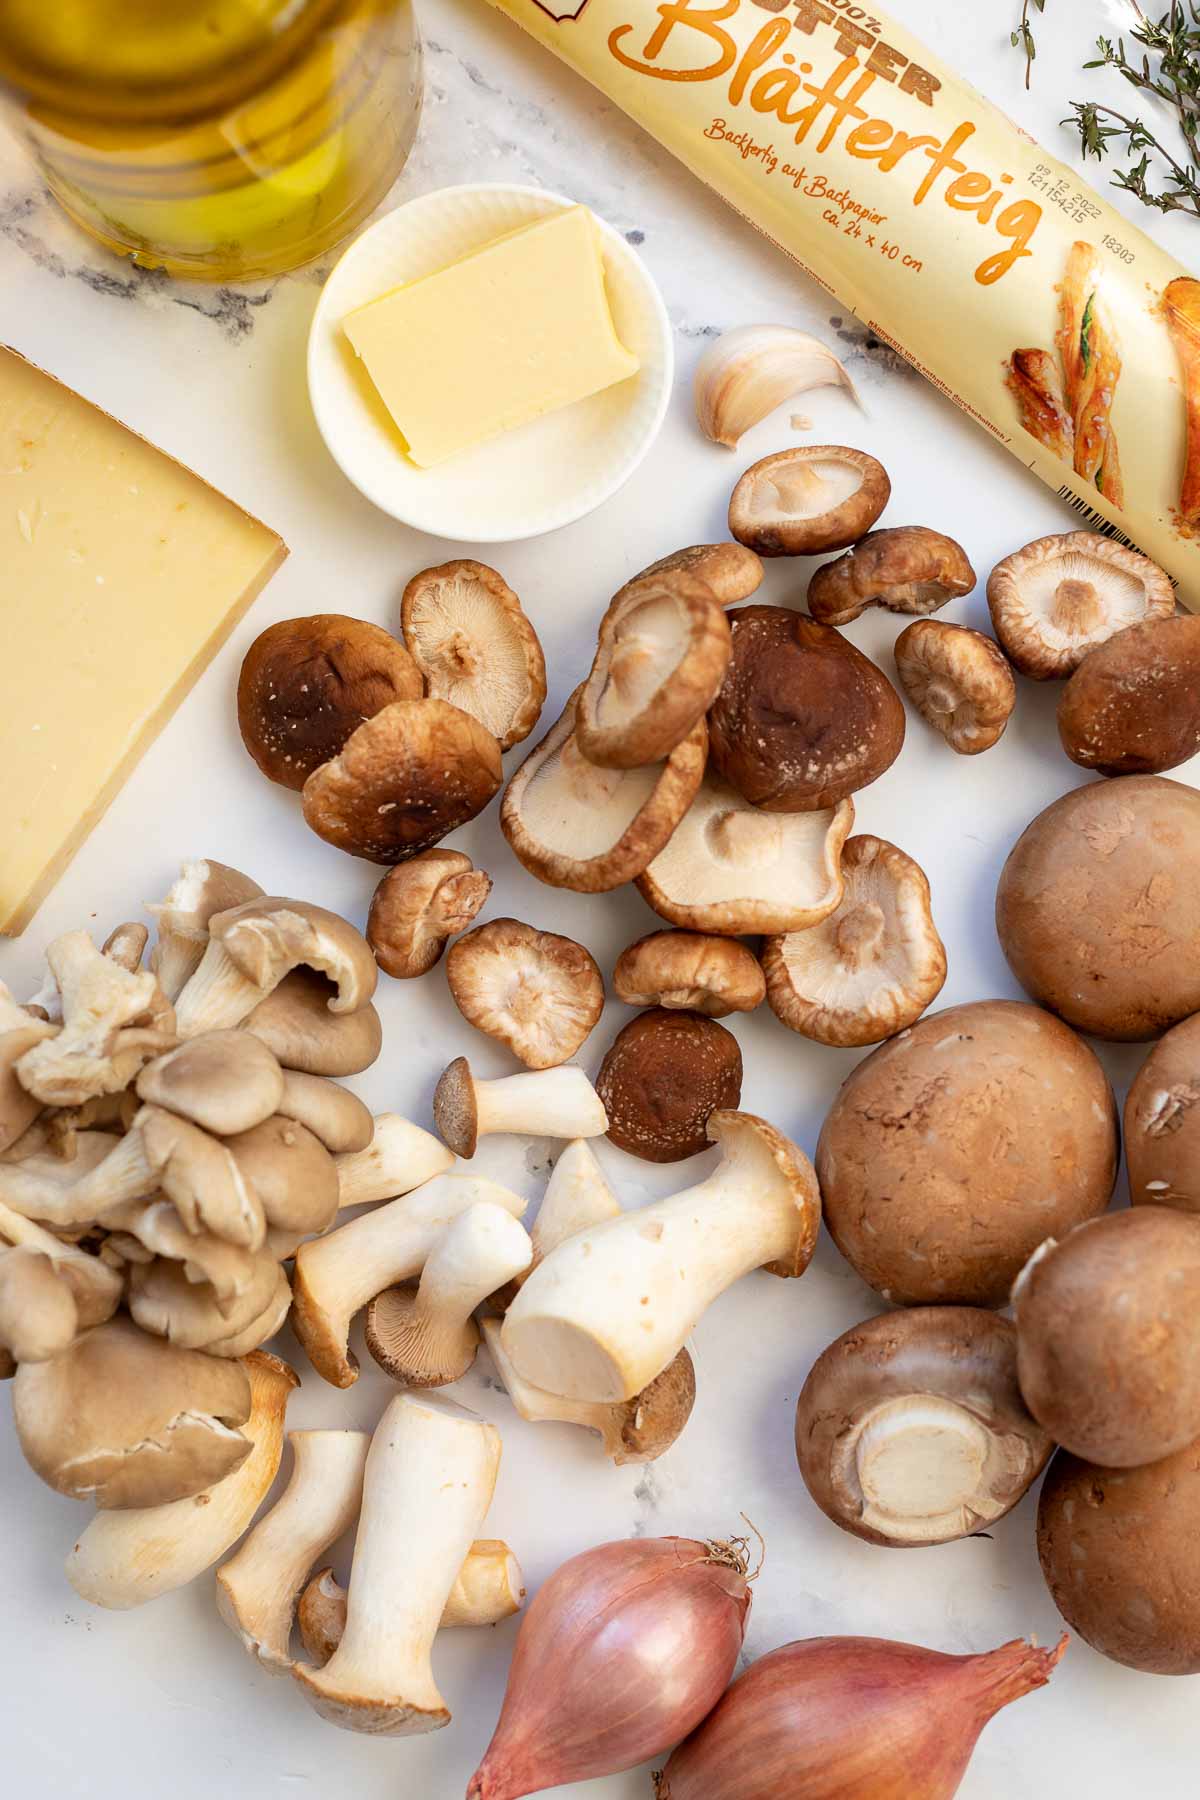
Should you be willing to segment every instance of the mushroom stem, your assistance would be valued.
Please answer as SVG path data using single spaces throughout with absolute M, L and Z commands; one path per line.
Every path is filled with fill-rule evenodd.
M 870 962 L 879 961 L 886 934 L 886 921 L 881 907 L 874 901 L 865 901 L 845 913 L 834 928 L 834 937 L 840 956 L 849 969 L 858 970 Z
M 434 1120 L 445 1141 L 459 1156 L 472 1157 L 479 1137 L 495 1133 L 575 1139 L 602 1135 L 608 1128 L 607 1114 L 594 1088 L 580 1067 L 568 1064 L 491 1080 L 477 1080 L 465 1058 L 460 1057 L 450 1064 L 438 1082 L 433 1104 Z
M 929 681 L 922 691 L 923 710 L 942 716 L 950 716 L 957 710 L 962 698 L 960 692 L 947 681 L 934 678 Z
M 335 1156 L 339 1190 L 339 1209 L 391 1199 L 405 1194 L 452 1168 L 454 1157 L 436 1137 L 395 1113 L 376 1115 L 373 1139 L 367 1149 Z
M 694 1365 L 688 1351 L 682 1348 L 665 1370 L 641 1393 L 624 1402 L 606 1403 L 573 1400 L 545 1392 L 522 1380 L 503 1348 L 501 1321 L 485 1317 L 479 1324 L 494 1366 L 519 1417 L 531 1423 L 560 1422 L 573 1424 L 599 1434 L 605 1454 L 619 1466 L 656 1460 L 674 1443 L 691 1415 L 695 1395 Z
M 551 1174 L 530 1234 L 534 1251 L 529 1274 L 562 1243 L 584 1229 L 620 1215 L 621 1208 L 587 1139 L 577 1139 L 568 1144 L 561 1154 Z M 517 1278 L 521 1285 L 527 1275 Z
M 430 1254 L 416 1288 L 390 1288 L 373 1299 L 367 1318 L 366 1333 L 370 1353 L 389 1376 L 408 1387 L 438 1387 L 460 1378 L 473 1363 L 480 1336 L 472 1315 L 488 1296 L 530 1265 L 532 1242 L 520 1222 L 503 1208 L 486 1202 L 471 1206 L 449 1223 Z
M 241 1433 L 252 1442 L 252 1451 L 235 1471 L 199 1495 L 157 1507 L 100 1512 L 86 1527 L 67 1560 L 66 1577 L 83 1599 L 110 1609 L 129 1609 L 184 1585 L 215 1563 L 246 1529 L 274 1479 L 281 1460 L 286 1409 L 291 1390 L 299 1385 L 299 1378 L 285 1361 L 258 1349 L 243 1360 L 251 1385 L 251 1412 Z
M 219 1615 L 269 1674 L 287 1674 L 291 1670 L 290 1638 L 298 1597 L 316 1560 L 352 1524 L 359 1511 L 369 1440 L 368 1433 L 348 1430 L 309 1430 L 288 1433 L 293 1455 L 292 1475 L 280 1500 L 254 1527 L 231 1559 L 215 1574 Z
M 295 1664 L 292 1675 L 318 1713 L 335 1725 L 376 1735 L 405 1736 L 436 1730 L 449 1723 L 450 1713 L 434 1681 L 429 1655 L 447 1600 L 492 1499 L 502 1448 L 495 1428 L 467 1412 L 431 1398 L 403 1396 L 389 1404 L 376 1431 L 367 1458 L 361 1513 L 352 1566 L 345 1633 L 334 1655 L 321 1670 Z
M 835 1463 L 846 1457 L 846 1473 L 859 1488 L 864 1521 L 897 1541 L 929 1542 L 944 1537 L 965 1535 L 983 1514 L 970 1505 L 988 1486 L 985 1476 L 994 1443 L 981 1423 L 962 1407 L 940 1396 L 914 1395 L 887 1400 L 870 1411 L 851 1443 L 841 1445 Z
M 234 1028 L 241 1024 L 266 996 L 266 991 L 240 970 L 220 941 L 210 939 L 194 972 L 178 995 L 176 1002 L 176 1024 L 179 1037 L 185 1039 L 210 1031 Z
M 305 1242 L 296 1252 L 292 1325 L 319 1375 L 336 1386 L 348 1387 L 357 1379 L 358 1363 L 346 1347 L 351 1320 L 375 1295 L 420 1273 L 449 1222 L 478 1201 L 487 1201 L 520 1218 L 528 1201 L 505 1188 L 476 1176 L 442 1175 L 384 1206 L 364 1214 L 322 1238 Z
M 1079 633 L 1093 631 L 1105 621 L 1105 608 L 1094 583 L 1074 578 L 1059 581 L 1055 589 L 1051 615 L 1052 622 L 1062 630 Z
M 526 1591 L 519 1562 L 507 1544 L 498 1540 L 475 1540 L 455 1582 L 439 1622 L 439 1629 L 492 1626 L 520 1611 Z M 344 1636 L 347 1614 L 347 1594 L 334 1577 L 332 1567 L 326 1567 L 313 1576 L 301 1595 L 298 1606 L 298 1622 L 303 1644 L 311 1662 L 320 1667 L 328 1662 Z
M 739 1277 L 764 1264 L 781 1274 L 800 1274 L 811 1257 L 820 1217 L 820 1195 L 808 1158 L 773 1128 L 750 1114 L 720 1110 L 709 1115 L 708 1136 L 722 1147 L 722 1160 L 709 1179 L 676 1195 L 583 1232 L 561 1245 L 529 1278 L 509 1310 L 503 1330 L 502 1346 L 525 1382 L 570 1399 L 609 1403 L 632 1399 L 669 1365 L 707 1306 Z

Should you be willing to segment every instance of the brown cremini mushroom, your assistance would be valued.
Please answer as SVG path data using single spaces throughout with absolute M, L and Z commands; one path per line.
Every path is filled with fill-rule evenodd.
M 958 754 L 975 755 L 992 747 L 1003 734 L 1015 705 L 1016 689 L 1012 669 L 994 641 L 969 627 L 920 618 L 899 634 L 894 651 L 899 681 L 919 714 Z
M 1200 1435 L 1200 1220 L 1160 1206 L 1138 1206 L 1081 1224 L 1061 1241 L 1042 1245 L 1018 1278 L 1013 1293 L 1018 1341 L 1018 1373 L 1023 1396 L 1032 1413 L 1058 1444 L 1083 1459 L 1110 1468 L 1139 1466 L 1178 1452 Z
M 898 756 L 906 733 L 903 703 L 882 671 L 836 631 L 786 607 L 750 606 L 729 614 L 734 649 L 725 679 L 708 715 L 712 766 L 750 803 L 769 812 L 805 812 L 832 806 L 880 777 Z
M 528 736 L 535 725 L 546 697 L 546 670 L 541 644 L 515 593 L 493 567 L 464 558 L 424 570 L 407 583 L 400 612 L 406 644 L 425 680 L 427 695 L 451 703 L 473 717 L 507 750 Z
M 951 600 L 971 592 L 977 577 L 962 546 L 954 539 L 924 526 L 904 526 L 871 531 L 842 556 L 816 570 L 809 584 L 806 603 L 813 618 L 835 627 L 855 620 L 868 607 L 877 604 L 900 614 L 929 615 Z
M 1022 1003 L 994 1000 L 956 1006 L 925 1017 L 861 1061 L 844 1083 L 822 1127 L 816 1158 L 826 1220 L 835 1243 L 863 1280 L 893 1304 L 1004 1305 L 1015 1277 L 1040 1243 L 1106 1211 L 1115 1182 L 1119 1151 L 1114 1099 L 1095 1053 L 1052 1015 Z
M 1017 1383 L 1016 1334 L 1011 1322 L 985 1309 L 948 1306 L 915 1308 L 871 1318 L 842 1334 L 816 1361 L 799 1396 L 795 1425 L 796 1450 L 802 1476 L 814 1501 L 835 1524 L 870 1543 L 900 1547 L 942 1544 L 985 1530 L 1015 1506 L 1045 1466 L 1054 1445 L 1028 1411 Z
M 842 852 L 843 896 L 836 910 L 811 928 L 767 938 L 761 954 L 769 1004 L 782 1023 L 806 1038 L 841 1047 L 874 1044 L 912 1025 L 939 994 L 948 972 L 945 950 L 933 920 L 928 881 L 917 863 L 897 847 L 869 834 L 849 839 Z
M 451 996 L 470 1025 L 505 1044 L 528 1069 L 545 1069 L 569 1061 L 598 1022 L 604 1003 L 603 979 L 592 955 L 573 940 L 503 917 L 471 931 L 457 941 L 447 956 L 446 973 Z
M 1059 679 L 1070 675 L 1093 649 L 1121 630 L 1144 619 L 1169 617 L 1175 610 L 1174 590 L 1167 575 L 1150 559 L 1097 532 L 1077 531 L 1039 538 L 996 564 L 987 584 L 987 598 L 996 635 L 1003 650 L 1019 672 L 1035 679 Z
M 1154 1204 L 1200 1215 L 1200 1013 L 1171 1028 L 1154 1047 L 1129 1087 L 1124 1114 L 1124 1139 L 1132 1204 Z
M 680 571 L 694 575 L 707 584 L 723 606 L 737 604 L 747 599 L 760 586 L 764 573 L 761 559 L 752 551 L 736 541 L 691 546 L 674 552 L 650 565 L 637 578 L 670 575 Z
M 1064 687 L 1057 713 L 1059 735 L 1067 757 L 1080 766 L 1108 776 L 1163 773 L 1200 752 L 1200 616 L 1149 619 L 1123 629 L 1088 654 Z
M 439 961 L 449 938 L 467 928 L 484 905 L 493 885 L 490 875 L 475 869 L 470 857 L 460 852 L 432 848 L 393 868 L 380 882 L 372 899 L 365 935 L 382 970 L 396 979 L 411 979 L 425 974 Z
M 801 930 L 820 921 L 835 909 L 842 895 L 841 852 L 855 817 L 852 800 L 844 799 L 835 808 L 797 813 L 767 813 L 749 803 L 736 790 L 709 773 L 668 844 L 637 879 L 638 890 L 655 912 L 676 926 L 723 936 Z
M 1029 995 L 1081 1031 L 1116 1040 L 1148 1039 L 1200 1010 L 1200 795 L 1191 787 L 1156 776 L 1133 776 L 1085 785 L 1054 801 L 1026 828 L 1005 863 L 997 889 L 996 924 L 1002 948 L 1016 978 Z
M 191 1496 L 238 1468 L 250 1452 L 250 1441 L 238 1430 L 250 1417 L 251 1393 L 246 1371 L 238 1364 L 174 1347 L 146 1334 L 127 1318 L 116 1318 L 89 1331 L 50 1363 L 22 1364 L 13 1389 L 14 1421 L 22 1449 L 33 1470 L 56 1491 L 111 1509 L 152 1506 Z
M 600 623 L 596 655 L 590 673 L 576 695 L 575 728 L 580 751 L 592 764 L 615 769 L 637 769 L 666 759 L 700 721 L 720 688 L 730 654 L 730 628 L 723 606 L 707 583 L 684 569 L 640 577 L 619 590 Z
M 342 1077 L 362 1072 L 376 1061 L 382 1046 L 382 1025 L 376 1008 L 370 1002 L 350 1012 L 334 1012 L 330 1007 L 337 991 L 333 983 L 317 970 L 299 966 L 243 1020 L 242 1029 L 260 1039 L 270 1049 L 283 1068 L 328 1077 Z
M 765 982 L 761 965 L 748 947 L 731 938 L 678 930 L 652 932 L 621 952 L 614 970 L 614 988 L 618 997 L 628 1005 L 686 1010 L 717 1018 L 755 1009 L 765 997 Z
M 748 468 L 734 488 L 729 507 L 731 536 L 761 556 L 798 556 L 843 549 L 870 531 L 887 504 L 892 489 L 885 469 L 874 457 L 856 449 L 835 445 L 801 445 L 765 457 Z
M 237 700 L 239 728 L 247 751 L 267 778 L 299 792 L 312 772 L 340 752 L 348 737 L 361 723 L 395 701 L 419 699 L 423 691 L 421 672 L 403 644 L 374 624 L 334 613 L 281 621 L 267 628 L 252 644 L 241 666 Z
M 1040 1495 L 1037 1535 L 1042 1572 L 1055 1603 L 1070 1627 L 1099 1653 L 1128 1667 L 1159 1675 L 1200 1675 L 1200 1561 L 1194 1552 L 1200 1527 L 1200 1444 L 1200 1439 L 1169 1457 L 1136 1469 L 1101 1469 L 1060 1449 L 1051 1463 Z
M 481 812 L 499 789 L 503 776 L 499 743 L 473 716 L 441 699 L 429 698 L 391 704 L 353 731 L 339 755 L 309 775 L 303 790 L 303 816 L 318 836 L 346 852 L 379 864 L 395 864 L 418 854 Z
M 742 1060 L 737 1038 L 711 1018 L 696 1013 L 655 1009 L 641 1013 L 622 1028 L 606 1053 L 595 1084 L 608 1116 L 608 1136 L 615 1145 L 648 1162 L 674 1162 L 697 1154 L 708 1147 L 707 1121 L 714 1110 L 738 1108 L 741 1094 Z
M 666 760 L 628 771 L 602 768 L 583 757 L 574 731 L 578 688 L 558 719 L 510 781 L 501 806 L 500 826 L 516 857 L 528 871 L 547 884 L 588 893 L 609 891 L 637 877 L 663 848 L 693 800 L 703 776 L 708 746 L 707 727 L 702 717 Z

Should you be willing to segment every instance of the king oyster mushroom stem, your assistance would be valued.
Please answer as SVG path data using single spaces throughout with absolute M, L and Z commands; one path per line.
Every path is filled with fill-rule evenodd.
M 405 1194 L 453 1168 L 454 1154 L 431 1134 L 395 1113 L 384 1113 L 375 1117 L 373 1137 L 365 1150 L 335 1156 L 339 1193 L 339 1209 L 392 1199 Z
M 340 1727 L 376 1735 L 407 1736 L 436 1730 L 450 1722 L 450 1713 L 434 1681 L 430 1653 L 447 1600 L 491 1502 L 500 1463 L 501 1440 L 494 1427 L 462 1409 L 432 1397 L 401 1396 L 388 1405 L 374 1436 L 368 1455 L 348 1598 L 346 1630 L 334 1655 L 321 1670 L 295 1664 L 292 1674 L 319 1715 Z
M 121 1316 L 84 1333 L 66 1352 L 43 1364 L 23 1363 L 17 1371 L 13 1392 L 14 1425 L 29 1467 L 54 1490 L 105 1509 L 155 1508 L 188 1499 L 234 1472 L 251 1453 L 250 1438 L 240 1430 L 251 1414 L 251 1384 L 244 1365 L 163 1344 Z
M 785 402 L 819 387 L 840 387 L 861 407 L 859 396 L 845 367 L 828 347 L 809 334 L 785 325 L 749 325 L 728 330 L 706 349 L 695 368 L 694 391 L 697 418 L 702 431 L 710 440 L 735 450 L 742 436 Z
M 65 933 L 48 946 L 45 957 L 63 998 L 63 1028 L 26 1051 L 15 1066 L 17 1078 L 27 1092 L 47 1106 L 75 1106 L 101 1094 L 118 1092 L 131 1082 L 145 1062 L 174 1045 L 173 1018 L 162 1010 L 162 998 L 155 975 L 146 969 L 132 972 L 99 950 L 85 931 Z
M 492 1626 L 520 1611 L 527 1592 L 518 1559 L 502 1540 L 481 1539 L 474 1541 L 442 1611 L 439 1628 Z M 348 1595 L 335 1578 L 332 1567 L 326 1567 L 313 1576 L 302 1593 L 296 1611 L 303 1645 L 311 1663 L 321 1668 L 331 1658 L 345 1633 Z
M 84 1600 L 111 1609 L 129 1609 L 184 1585 L 215 1563 L 245 1531 L 275 1478 L 281 1460 L 287 1403 L 300 1379 L 284 1360 L 258 1349 L 243 1360 L 251 1390 L 250 1415 L 242 1429 L 253 1449 L 239 1467 L 199 1495 L 161 1506 L 99 1513 L 84 1530 L 66 1562 L 67 1579 Z
M 620 1215 L 621 1208 L 588 1141 L 577 1139 L 567 1144 L 558 1159 L 551 1174 L 530 1233 L 533 1253 L 529 1273 L 517 1278 L 518 1286 L 560 1244 L 584 1229 Z
M 276 897 L 253 899 L 210 918 L 210 939 L 197 970 L 178 997 L 176 1013 L 178 1033 L 182 1039 L 239 1025 L 295 968 L 303 966 L 327 976 L 336 988 L 327 1005 L 333 1014 L 353 1013 L 370 1002 L 377 982 L 377 966 L 365 938 L 347 921 L 317 905 Z
M 216 1571 L 217 1611 L 245 1648 L 270 1674 L 281 1675 L 291 1671 L 290 1639 L 297 1601 L 312 1568 L 325 1550 L 352 1525 L 359 1511 L 369 1440 L 368 1433 L 350 1430 L 307 1430 L 288 1433 L 294 1462 L 287 1487 L 273 1508 L 258 1522 L 229 1561 Z
M 209 940 L 209 921 L 214 915 L 263 896 L 263 891 L 254 881 L 237 870 L 208 858 L 187 861 L 162 902 L 148 904 L 146 909 L 157 921 L 157 942 L 151 953 L 150 965 L 168 999 L 173 1002 L 199 966 Z
M 480 1334 L 472 1314 L 490 1294 L 530 1267 L 532 1243 L 520 1221 L 502 1207 L 481 1202 L 466 1209 L 448 1224 L 427 1260 L 416 1288 L 400 1286 L 387 1289 L 372 1300 L 366 1316 L 366 1341 L 372 1357 L 393 1380 L 408 1388 L 440 1387 L 462 1377 L 474 1361 Z
M 491 1080 L 475 1079 L 465 1056 L 450 1063 L 438 1082 L 433 1104 L 435 1123 L 444 1140 L 458 1156 L 473 1157 L 480 1137 L 495 1133 L 570 1139 L 601 1136 L 609 1127 L 606 1112 L 592 1084 L 580 1068 L 568 1064 Z
M 419 1274 L 450 1221 L 480 1201 L 499 1206 L 516 1219 L 524 1213 L 528 1201 L 496 1183 L 471 1175 L 440 1175 L 411 1192 L 358 1217 L 321 1238 L 299 1245 L 295 1260 L 292 1327 L 318 1373 L 333 1385 L 347 1388 L 358 1379 L 358 1360 L 347 1350 L 351 1320 L 377 1293 Z
M 802 1152 L 768 1123 L 748 1113 L 719 1110 L 709 1116 L 707 1134 L 723 1151 L 719 1166 L 707 1180 L 676 1195 L 583 1232 L 562 1243 L 525 1283 L 506 1316 L 501 1345 L 524 1382 L 569 1399 L 612 1403 L 631 1399 L 643 1391 L 670 1363 L 709 1304 L 742 1275 L 763 1265 L 783 1276 L 802 1275 L 811 1258 L 820 1221 L 820 1196 L 813 1168 Z
M 571 1400 L 534 1387 L 520 1377 L 503 1349 L 501 1321 L 487 1318 L 479 1323 L 488 1352 L 518 1416 L 530 1423 L 557 1422 L 577 1425 L 599 1434 L 605 1454 L 618 1466 L 655 1460 L 672 1446 L 689 1420 L 695 1401 L 695 1368 L 689 1352 L 682 1348 L 667 1368 L 640 1393 L 625 1402 L 605 1403 Z
M 28 1163 L 0 1165 L 0 1201 L 63 1230 L 103 1219 L 107 1211 L 161 1190 L 175 1205 L 186 1228 L 197 1233 L 204 1227 L 230 1242 L 252 1250 L 262 1247 L 267 1227 L 262 1205 L 227 1146 L 182 1118 L 155 1106 L 142 1106 L 125 1136 L 94 1166 L 67 1185 L 52 1183 L 42 1158 L 35 1172 Z

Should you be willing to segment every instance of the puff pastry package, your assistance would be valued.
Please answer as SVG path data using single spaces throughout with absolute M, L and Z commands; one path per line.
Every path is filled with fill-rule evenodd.
M 1086 523 L 1131 542 L 1170 571 L 1186 604 L 1200 605 L 1200 283 L 895 23 L 848 0 L 489 0 L 599 88 L 1077 509 Z

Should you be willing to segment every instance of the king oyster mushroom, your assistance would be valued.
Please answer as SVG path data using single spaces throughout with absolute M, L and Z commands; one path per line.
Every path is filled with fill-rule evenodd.
M 804 1384 L 796 1409 L 795 1442 L 801 1473 L 813 1500 L 837 1526 L 871 1543 L 901 1547 L 946 1543 L 986 1529 L 1018 1503 L 1049 1460 L 1053 1441 L 1028 1412 L 1017 1383 L 1016 1333 L 1010 1322 L 993 1312 L 969 1307 L 917 1307 L 872 1318 L 846 1331 L 817 1359 Z
M 501 829 L 522 866 L 548 885 L 589 893 L 608 891 L 636 878 L 665 845 L 692 802 L 703 776 L 708 746 L 707 727 L 702 717 L 665 760 L 638 769 L 601 768 L 582 755 L 575 730 L 576 706 L 581 689 L 575 689 L 562 714 L 510 781 L 501 806 Z
M 884 673 L 836 631 L 786 607 L 750 606 L 729 614 L 733 649 L 725 679 L 708 715 L 712 767 L 752 805 L 773 813 L 808 812 L 832 806 L 880 777 L 898 757 L 905 734 L 904 707 Z
M 1102 534 L 1079 531 L 1043 537 L 1002 559 L 988 580 L 987 596 L 995 633 L 1004 651 L 1018 671 L 1035 679 L 1060 679 L 1073 673 L 1090 651 L 1126 627 L 1148 618 L 1167 618 L 1175 612 L 1175 594 L 1169 578 L 1152 560 Z
M 929 619 L 918 619 L 898 636 L 894 650 L 898 676 L 907 695 L 924 720 L 959 754 L 974 755 L 991 748 L 1004 733 L 1016 702 L 1016 688 L 1012 670 L 998 646 L 990 638 L 967 627 Z
M 842 1048 L 877 1043 L 914 1023 L 940 992 L 948 972 L 945 950 L 933 920 L 928 880 L 916 862 L 893 844 L 866 834 L 848 840 L 842 852 L 843 895 L 837 908 L 814 927 L 767 938 L 761 952 L 769 1005 L 782 1023 L 806 1037 Z
M 591 671 L 576 696 L 575 731 L 582 755 L 603 768 L 636 769 L 662 761 L 686 738 L 707 711 L 721 685 L 730 654 L 730 631 L 724 608 L 712 589 L 694 572 L 680 569 L 639 577 L 621 589 L 601 620 L 596 654 Z
M 637 887 L 651 908 L 672 925 L 722 936 L 802 930 L 819 922 L 836 908 L 842 895 L 841 850 L 853 824 L 854 808 L 850 798 L 824 810 L 767 814 L 713 774 L 707 775 L 670 841 L 637 879 Z
M 490 875 L 475 869 L 470 858 L 459 851 L 432 849 L 392 868 L 379 884 L 372 899 L 365 935 L 382 970 L 397 979 L 420 977 L 437 964 L 450 937 L 466 929 L 484 905 L 493 885 Z
M 546 698 L 546 670 L 541 644 L 515 593 L 494 568 L 474 560 L 461 559 L 421 571 L 406 585 L 401 606 L 402 629 L 408 648 L 425 679 L 427 695 L 450 703 L 477 719 L 505 751 L 530 735 Z
M 708 1148 L 707 1123 L 711 1112 L 737 1108 L 741 1099 L 742 1057 L 736 1037 L 713 1019 L 696 1013 L 654 1009 L 641 1013 L 622 1028 L 604 1057 L 595 1085 L 608 1117 L 608 1137 L 620 1148 L 648 1162 L 674 1162 L 697 1154 Z
M 598 1021 L 604 1005 L 604 987 L 599 968 L 589 952 L 569 938 L 542 931 L 515 919 L 501 918 L 471 931 L 457 941 L 446 960 L 447 981 L 454 1001 L 468 1022 L 506 1045 L 529 1069 L 546 1069 L 568 1061 L 577 1052 Z
M 304 819 L 319 837 L 348 853 L 379 864 L 396 864 L 436 844 L 440 839 L 481 812 L 501 786 L 503 775 L 499 742 L 471 714 L 438 698 L 394 702 L 360 725 L 346 741 L 339 755 L 312 772 L 303 786 Z
M 664 930 L 644 936 L 621 952 L 614 969 L 613 984 L 617 996 L 628 1005 L 685 1010 L 716 1018 L 757 1008 L 765 997 L 765 981 L 761 965 L 747 946 L 731 938 L 679 930 Z
M 729 523 L 732 536 L 760 556 L 798 556 L 845 548 L 870 531 L 887 504 L 892 489 L 886 471 L 875 458 L 862 451 L 839 445 L 801 445 L 767 456 L 749 467 L 735 486 L 729 506 Z
M 322 614 L 276 622 L 257 637 L 244 658 L 237 688 L 238 725 L 247 751 L 267 778 L 293 790 L 300 791 L 311 773 L 337 755 L 355 728 L 393 702 L 419 699 L 423 691 L 422 674 L 406 647 L 379 626 L 343 615 Z
M 960 543 L 944 534 L 923 526 L 903 526 L 869 532 L 836 560 L 817 569 L 808 586 L 807 606 L 814 619 L 833 627 L 856 620 L 868 606 L 880 605 L 896 613 L 926 615 L 973 590 L 976 575 Z

